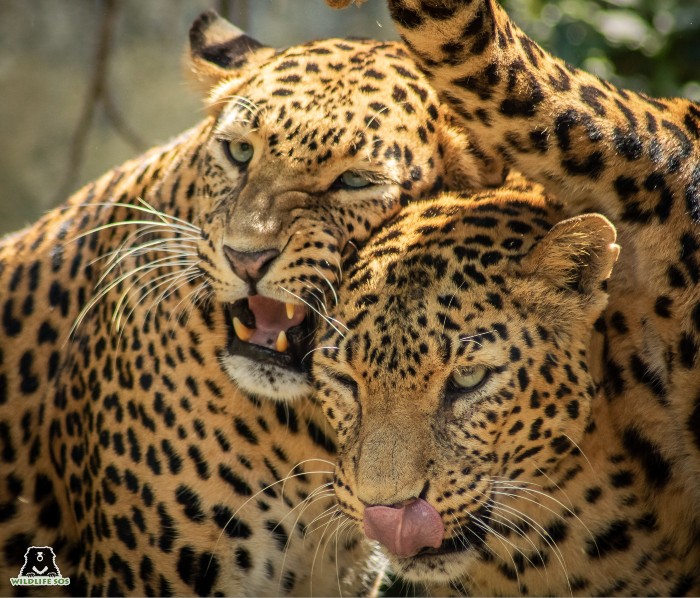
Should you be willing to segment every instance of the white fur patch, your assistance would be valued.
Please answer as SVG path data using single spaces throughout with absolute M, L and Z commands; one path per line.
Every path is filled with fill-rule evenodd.
M 243 392 L 249 393 L 262 398 L 266 398 L 278 401 L 293 401 L 312 395 L 312 387 L 306 375 L 268 364 L 262 364 L 246 357 L 226 355 L 221 358 L 222 365 L 227 373 Z

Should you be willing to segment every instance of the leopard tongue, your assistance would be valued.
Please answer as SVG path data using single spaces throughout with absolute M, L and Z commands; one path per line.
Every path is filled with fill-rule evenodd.
M 439 548 L 443 540 L 445 530 L 441 517 L 437 510 L 425 500 L 419 498 L 399 507 L 377 505 L 365 507 L 364 524 L 365 533 L 369 539 L 376 540 L 382 544 L 393 554 L 403 558 L 412 557 L 419 553 L 422 548 L 427 547 Z
M 267 347 L 274 347 L 277 351 L 284 352 L 287 348 L 286 332 L 291 328 L 302 323 L 306 314 L 304 309 L 296 305 L 290 319 L 287 304 L 264 296 L 255 295 L 248 298 L 248 305 L 255 318 L 255 328 L 247 342 Z

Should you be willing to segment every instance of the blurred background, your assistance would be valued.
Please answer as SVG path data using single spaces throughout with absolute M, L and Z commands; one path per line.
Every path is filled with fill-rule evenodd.
M 203 114 L 199 96 L 188 83 L 182 64 L 189 25 L 202 10 L 214 8 L 258 39 L 274 46 L 284 46 L 317 38 L 355 36 L 394 40 L 396 36 L 383 1 L 371 0 L 362 7 L 336 13 L 317 0 L 0 0 L 0 234 L 27 225 L 83 184 L 113 166 L 195 124 Z M 503 0 L 511 15 L 532 37 L 558 56 L 616 83 L 659 96 L 682 95 L 700 100 L 700 0 Z

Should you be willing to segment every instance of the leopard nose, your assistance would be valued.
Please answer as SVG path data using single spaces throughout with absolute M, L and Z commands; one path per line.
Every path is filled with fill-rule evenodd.
M 238 277 L 245 281 L 258 281 L 264 276 L 274 259 L 279 256 L 280 252 L 275 249 L 271 249 L 253 252 L 245 252 L 236 250 L 229 246 L 224 245 L 223 250 L 231 268 Z

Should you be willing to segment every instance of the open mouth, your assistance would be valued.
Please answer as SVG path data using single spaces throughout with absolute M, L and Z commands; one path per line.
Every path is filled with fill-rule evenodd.
M 255 361 L 301 372 L 307 371 L 309 367 L 308 359 L 304 365 L 303 358 L 310 352 L 313 335 L 312 319 L 305 306 L 282 302 L 260 295 L 253 295 L 227 306 L 227 313 L 230 324 L 228 351 L 231 355 L 243 356 Z

